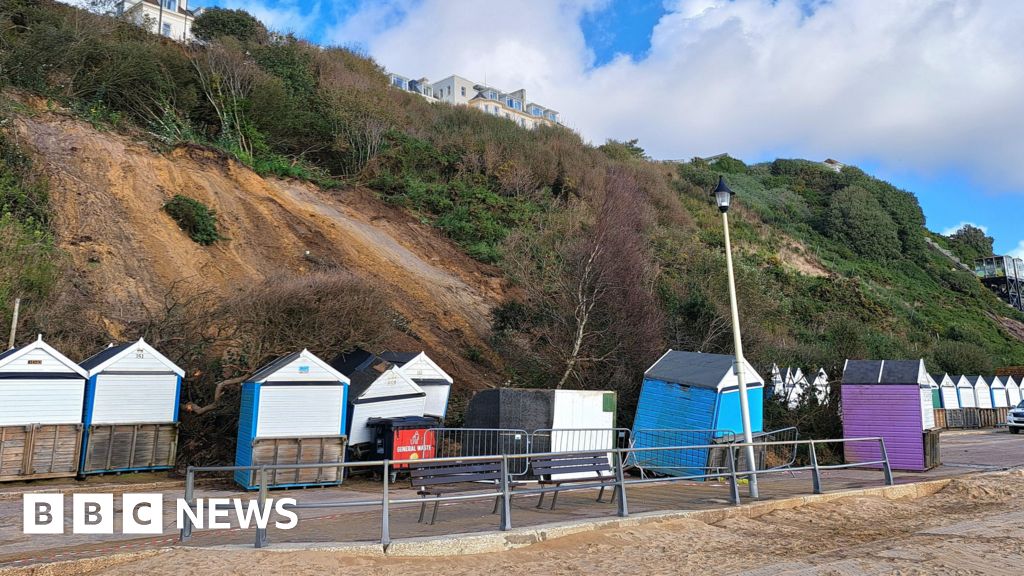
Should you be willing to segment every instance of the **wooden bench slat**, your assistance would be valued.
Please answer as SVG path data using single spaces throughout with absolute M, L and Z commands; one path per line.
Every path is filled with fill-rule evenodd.
M 606 482 L 610 481 L 614 482 L 616 480 L 614 476 L 605 476 L 582 477 L 562 479 L 542 479 L 538 480 L 538 484 L 556 484 L 578 482 Z
M 474 475 L 466 475 L 435 477 L 412 480 L 411 485 L 414 487 L 443 484 L 463 483 L 483 481 L 495 481 L 500 480 L 500 475 L 496 474 L 476 474 Z
M 568 474 L 588 473 L 591 472 L 595 473 L 606 472 L 610 472 L 610 470 L 604 469 L 598 469 L 591 467 L 582 466 L 580 467 L 572 467 L 552 469 L 535 469 L 534 474 L 538 476 L 544 476 Z

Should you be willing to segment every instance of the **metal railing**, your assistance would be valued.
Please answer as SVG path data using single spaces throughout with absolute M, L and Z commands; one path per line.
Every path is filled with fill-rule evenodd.
M 736 436 L 731 430 L 713 429 L 638 429 L 633 432 L 630 445 L 632 450 L 626 464 L 640 470 L 642 477 L 652 473 L 670 476 L 683 476 L 692 475 L 695 470 L 709 471 L 713 469 L 719 472 L 726 466 L 725 462 L 720 466 L 709 466 L 709 449 L 693 451 L 679 448 L 688 446 L 715 445 L 716 439 L 727 444 L 735 442 Z M 668 450 L 651 452 L 642 450 L 648 448 L 666 448 L 677 447 L 675 451 Z
M 294 504 L 294 509 L 324 509 L 354 507 L 380 506 L 382 520 L 380 542 L 385 547 L 390 544 L 390 510 L 392 505 L 429 503 L 501 498 L 499 529 L 505 531 L 512 529 L 510 501 L 513 496 L 534 496 L 551 492 L 585 490 L 606 487 L 606 482 L 576 482 L 570 485 L 516 489 L 513 494 L 510 480 L 514 461 L 538 457 L 557 456 L 566 452 L 444 457 L 417 460 L 418 464 L 464 463 L 501 459 L 500 491 L 395 499 L 390 496 L 392 460 L 365 462 L 297 464 L 246 466 L 191 466 L 187 469 L 184 499 L 190 508 L 196 507 L 195 474 L 214 472 L 256 471 L 260 480 L 257 504 L 261 513 L 267 509 L 268 472 L 281 468 L 365 467 L 382 469 L 382 484 L 381 498 Z M 626 460 L 631 453 L 688 450 L 700 451 L 724 447 L 719 444 L 639 448 L 613 448 L 576 452 L 581 455 L 610 454 L 612 459 L 617 510 L 618 516 L 628 516 L 627 485 L 663 483 L 687 480 L 728 478 L 731 504 L 741 504 L 739 489 L 740 480 L 753 474 L 763 476 L 773 473 L 806 470 L 811 471 L 813 493 L 820 494 L 822 490 L 821 470 L 881 466 L 885 485 L 894 483 L 883 437 L 857 438 L 756 443 L 762 445 L 795 445 L 808 447 L 810 465 L 796 468 L 749 471 L 737 470 L 736 451 L 756 444 L 734 443 L 726 445 L 727 469 L 724 474 L 705 474 L 627 479 L 624 472 Z M 817 444 L 878 442 L 881 458 L 875 461 L 828 465 L 818 465 L 816 453 Z M 189 514 L 184 514 L 180 540 L 187 541 L 192 537 L 193 528 Z M 260 548 L 268 544 L 267 529 L 256 527 L 255 547 Z
M 433 428 L 428 431 L 433 437 L 435 445 L 435 458 L 446 458 L 476 456 L 515 455 L 529 454 L 530 450 L 530 436 L 525 430 L 519 429 L 457 428 Z M 528 470 L 528 461 L 524 459 L 516 459 L 511 465 L 509 473 L 514 476 L 524 476 Z

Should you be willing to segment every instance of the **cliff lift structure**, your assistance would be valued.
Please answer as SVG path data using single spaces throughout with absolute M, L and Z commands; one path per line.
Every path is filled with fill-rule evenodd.
M 1024 292 L 1024 260 L 1007 256 L 993 256 L 985 258 L 980 258 L 975 261 L 975 273 L 983 284 L 1011 306 L 1018 310 L 1024 311 L 1024 301 L 1022 301 L 1022 292 Z

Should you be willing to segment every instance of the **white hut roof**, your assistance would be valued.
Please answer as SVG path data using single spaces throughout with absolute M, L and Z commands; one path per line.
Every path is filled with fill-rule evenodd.
M 184 370 L 177 365 L 140 338 L 138 341 L 109 346 L 80 363 L 80 365 L 90 377 L 101 372 L 118 361 L 136 350 L 143 349 L 170 371 L 182 377 L 184 376 Z
M 37 350 L 42 350 L 62 365 L 67 368 L 68 372 L 72 372 L 83 377 L 87 377 L 86 372 L 79 366 L 44 341 L 40 334 L 37 340 L 19 348 L 13 348 L 6 351 L 0 355 L 0 371 L 14 372 L 17 370 L 11 370 L 18 359 L 23 357 Z

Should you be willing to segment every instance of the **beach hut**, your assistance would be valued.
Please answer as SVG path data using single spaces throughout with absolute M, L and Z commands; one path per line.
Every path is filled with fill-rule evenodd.
M 1013 376 L 1006 376 L 1005 379 L 1006 390 L 1010 407 L 1015 407 L 1021 402 L 1022 398 L 1021 392 L 1019 384 Z
M 765 398 L 773 398 L 777 396 L 784 395 L 784 381 L 778 365 L 773 363 L 771 371 L 770 380 L 765 389 Z
M 348 404 L 348 425 L 349 447 L 362 458 L 375 452 L 378 438 L 373 427 L 367 425 L 371 418 L 424 417 L 427 397 L 425 391 L 404 374 L 400 368 L 365 350 L 357 349 L 346 354 L 338 355 L 330 365 L 350 380 Z
M 930 382 L 922 360 L 848 360 L 844 369 L 841 391 L 843 409 L 842 414 L 844 438 L 881 436 L 884 440 L 891 467 L 895 469 L 917 471 L 927 470 L 939 464 L 938 441 L 940 431 L 929 428 L 925 414 L 931 411 Z M 880 459 L 880 447 L 875 442 L 851 442 L 844 444 L 846 460 L 850 463 L 876 461 Z
M 820 406 L 828 403 L 830 389 L 828 376 L 823 368 L 820 368 L 810 386 L 814 393 Z
M 280 358 L 264 366 L 243 383 L 235 464 L 239 466 L 329 462 L 343 462 L 345 449 L 346 407 L 349 379 L 306 349 Z M 268 471 L 268 487 L 308 486 L 338 484 L 343 479 L 339 468 L 305 468 Z M 234 476 L 236 481 L 247 489 L 258 489 L 260 480 L 257 472 L 237 471 Z
M 734 356 L 669 350 L 645 372 L 632 430 L 634 448 L 649 448 L 677 444 L 677 434 L 658 432 L 667 430 L 708 431 L 707 439 L 726 437 L 743 432 L 737 378 L 734 369 Z M 643 460 L 645 469 L 671 475 L 687 475 L 700 473 L 708 459 L 706 451 L 688 450 L 677 453 L 673 451 L 639 453 L 638 459 Z M 752 432 L 763 432 L 763 379 L 747 362 L 743 363 Z
M 424 414 L 437 418 L 442 423 L 446 415 L 451 388 L 453 384 L 453 378 L 436 364 L 424 351 L 418 353 L 386 352 L 380 355 L 382 359 L 400 368 L 403 373 L 425 392 L 426 398 Z
M 966 376 L 966 378 L 973 388 L 975 397 L 975 404 L 978 409 L 993 409 L 991 390 L 990 385 L 983 376 L 976 375 Z
M 956 384 L 957 393 L 960 406 L 964 409 L 977 408 L 978 405 L 973 384 L 965 374 L 953 377 Z
M 997 409 L 1002 408 L 1008 408 L 1009 404 L 1006 386 L 1004 380 L 999 376 L 994 376 L 991 380 L 990 388 L 992 407 Z
M 177 445 L 179 401 L 184 371 L 140 338 L 137 342 L 111 345 L 79 364 L 88 378 L 85 391 L 83 444 L 79 469 L 79 474 L 167 469 L 173 467 Z
M 86 374 L 83 369 L 43 341 L 41 335 L 37 340 L 27 345 L 0 353 L 0 481 L 76 476 L 78 471 L 82 432 L 82 411 L 85 392 Z
M 961 408 L 958 396 L 956 382 L 947 372 L 938 379 L 939 385 L 939 390 L 941 405 L 942 408 L 948 410 L 957 410 Z

